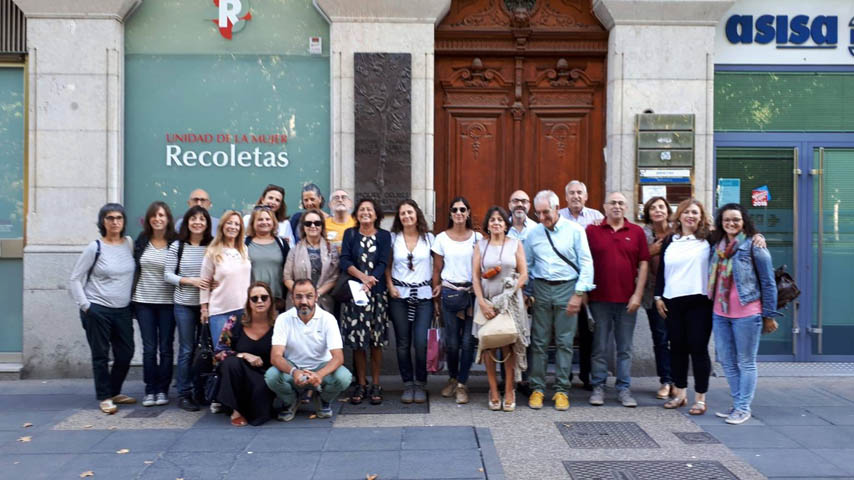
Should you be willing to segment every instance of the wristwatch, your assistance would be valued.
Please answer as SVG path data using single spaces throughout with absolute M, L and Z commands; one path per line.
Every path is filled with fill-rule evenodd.
M 577 290 L 576 290 L 574 294 L 574 295 L 578 296 L 582 296 L 582 297 L 588 292 Z
M 660 296 L 654 296 L 654 301 L 657 301 L 662 300 L 664 299 Z

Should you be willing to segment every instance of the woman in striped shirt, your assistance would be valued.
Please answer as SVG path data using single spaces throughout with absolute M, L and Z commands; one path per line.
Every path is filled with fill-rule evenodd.
M 188 411 L 198 411 L 199 408 L 192 396 L 194 379 L 190 379 L 190 371 L 192 354 L 200 325 L 200 310 L 199 289 L 208 287 L 208 281 L 201 279 L 201 268 L 206 248 L 212 239 L 211 230 L 212 223 L 208 210 L 197 205 L 188 209 L 183 218 L 177 240 L 170 245 L 164 272 L 165 281 L 175 286 L 173 299 L 174 303 L 174 315 L 177 325 L 179 344 L 176 377 L 176 386 L 179 396 L 179 407 Z
M 168 390 L 172 376 L 174 331 L 175 325 L 173 310 L 173 286 L 164 281 L 164 269 L 169 245 L 175 237 L 173 217 L 167 203 L 156 201 L 149 206 L 144 217 L 143 230 L 135 241 L 134 256 L 137 267 L 137 278 L 132 299 L 143 343 L 143 371 L 145 387 L 145 394 L 142 405 L 146 407 L 168 404 Z

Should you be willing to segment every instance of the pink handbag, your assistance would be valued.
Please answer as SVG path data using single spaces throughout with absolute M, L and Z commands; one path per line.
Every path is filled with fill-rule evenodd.
M 428 373 L 437 373 L 444 369 L 444 348 L 442 337 L 442 330 L 439 326 L 435 318 L 434 317 L 433 323 L 428 330 L 427 343 L 427 350 L 426 369 Z

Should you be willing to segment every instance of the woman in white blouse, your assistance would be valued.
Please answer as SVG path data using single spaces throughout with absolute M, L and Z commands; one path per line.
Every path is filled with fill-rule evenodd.
M 405 388 L 401 398 L 402 403 L 425 403 L 427 398 L 425 387 L 427 380 L 426 362 L 427 334 L 434 313 L 431 290 L 432 268 L 431 248 L 435 238 L 429 231 L 423 212 L 414 200 L 406 199 L 398 204 L 392 227 L 391 247 L 392 258 L 388 266 L 386 278 L 389 295 L 389 309 L 395 332 L 398 366 Z M 415 360 L 413 369 L 412 346 L 415 350 Z

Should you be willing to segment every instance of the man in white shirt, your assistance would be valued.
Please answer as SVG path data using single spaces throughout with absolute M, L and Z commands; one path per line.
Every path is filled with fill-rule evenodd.
M 299 404 L 296 390 L 310 388 L 320 391 L 321 407 L 316 413 L 318 418 L 332 417 L 331 405 L 343 391 L 348 388 L 352 380 L 352 375 L 343 365 L 343 346 L 338 325 L 334 316 L 316 306 L 317 294 L 316 288 L 310 279 L 300 279 L 295 282 L 292 292 L 294 307 L 277 317 L 272 339 L 271 366 L 265 374 L 266 385 L 284 402 L 285 408 L 278 416 L 279 421 L 289 421 L 294 418 Z

